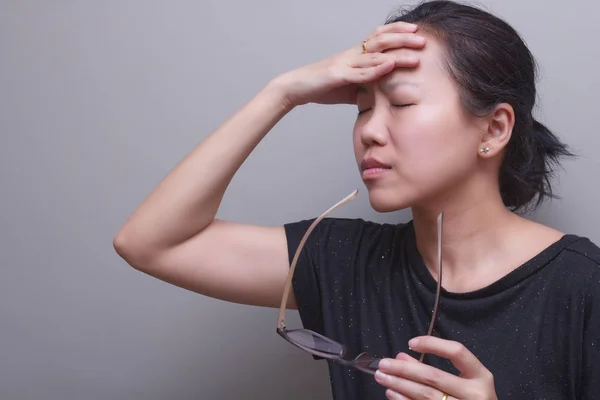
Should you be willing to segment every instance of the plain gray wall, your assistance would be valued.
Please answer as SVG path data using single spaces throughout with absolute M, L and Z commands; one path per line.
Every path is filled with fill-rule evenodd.
M 391 1 L 322 0 L 192 1 L 1 1 L 0 8 L 0 181 L 2 191 L 0 213 L 0 399 L 58 399 L 330 399 L 326 365 L 293 348 L 275 334 L 276 310 L 242 306 L 213 300 L 164 283 L 129 268 L 112 250 L 112 237 L 129 214 L 180 159 L 276 74 L 309 63 L 358 43 L 399 4 Z M 543 0 L 500 0 L 479 2 L 506 19 L 521 32 L 541 64 L 540 106 L 536 114 L 581 154 L 578 161 L 566 163 L 557 191 L 562 197 L 533 216 L 562 230 L 600 240 L 597 206 L 600 202 L 597 122 L 600 61 L 600 4 L 595 0 L 563 2 Z M 357 186 L 363 195 L 336 214 L 380 221 L 404 221 L 411 217 L 408 212 L 380 215 L 370 210 L 354 161 L 350 136 L 356 109 L 348 106 L 308 106 L 293 111 L 261 144 L 232 182 L 218 216 L 256 224 L 277 224 L 315 216 Z M 291 322 L 300 323 L 294 311 Z

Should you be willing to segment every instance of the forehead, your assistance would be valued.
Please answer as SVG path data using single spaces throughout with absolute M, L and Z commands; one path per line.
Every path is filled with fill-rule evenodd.
M 399 56 L 408 55 L 417 55 L 419 58 L 419 65 L 415 68 L 397 68 L 385 76 L 379 79 L 378 85 L 383 88 L 387 86 L 392 86 L 397 82 L 406 83 L 405 87 L 420 85 L 418 86 L 439 85 L 443 83 L 440 81 L 449 81 L 450 78 L 445 69 L 444 64 L 446 55 L 440 42 L 432 35 L 423 32 L 418 34 L 427 38 L 427 43 L 423 49 L 415 49 L 405 48 L 390 50 L 385 53 L 396 54 Z

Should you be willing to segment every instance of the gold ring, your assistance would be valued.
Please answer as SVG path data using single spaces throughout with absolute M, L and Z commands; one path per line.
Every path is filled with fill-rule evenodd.
M 363 53 L 368 53 L 367 44 L 368 39 L 365 39 L 362 43 L 362 47 Z M 444 400 L 446 400 L 445 398 Z
M 444 393 L 441 400 L 448 400 L 448 394 L 446 394 Z

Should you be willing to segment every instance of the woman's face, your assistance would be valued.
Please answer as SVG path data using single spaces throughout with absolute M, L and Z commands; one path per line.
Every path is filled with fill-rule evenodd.
M 399 49 L 393 52 L 417 52 L 420 58 L 419 67 L 412 69 L 396 69 L 376 82 L 359 87 L 357 99 L 359 113 L 354 130 L 354 146 L 357 162 L 368 191 L 371 204 L 376 211 L 385 212 L 423 205 L 433 204 L 440 199 L 449 196 L 466 184 L 477 167 L 478 152 L 481 134 L 473 119 L 466 116 L 461 106 L 458 89 L 444 67 L 444 55 L 440 42 L 425 34 L 428 40 L 424 50 Z

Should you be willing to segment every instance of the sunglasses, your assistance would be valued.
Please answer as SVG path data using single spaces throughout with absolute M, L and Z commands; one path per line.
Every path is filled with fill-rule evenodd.
M 291 344 L 315 356 L 336 362 L 342 365 L 354 368 L 363 372 L 374 375 L 378 368 L 381 359 L 363 352 L 354 358 L 347 358 L 345 346 L 333 340 L 308 329 L 300 329 L 288 330 L 285 324 L 285 313 L 295 268 L 301 252 L 310 234 L 320 221 L 336 209 L 356 198 L 359 190 L 356 190 L 321 214 L 309 227 L 300 242 L 291 263 L 285 286 L 278 319 L 277 333 Z M 439 310 L 442 276 L 442 239 L 443 213 L 439 213 L 437 220 L 438 282 L 432 315 L 427 335 L 432 335 Z M 425 355 L 423 352 L 420 357 L 419 362 L 423 362 Z

